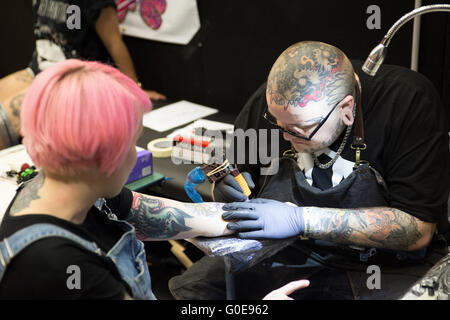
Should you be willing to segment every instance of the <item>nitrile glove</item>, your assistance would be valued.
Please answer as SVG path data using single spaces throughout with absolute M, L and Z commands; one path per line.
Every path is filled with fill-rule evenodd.
M 239 184 L 236 180 L 231 174 L 227 174 L 224 178 L 217 183 L 214 188 L 214 200 L 217 202 L 233 202 L 238 201 L 240 202 L 248 200 L 247 196 L 245 196 L 242 189 Z M 242 172 L 242 175 L 246 181 L 250 189 L 254 189 L 255 185 L 251 177 L 250 173 L 246 172 Z
M 246 202 L 237 202 L 226 204 L 222 207 L 226 212 L 222 214 L 223 220 L 240 220 L 228 223 L 227 228 L 231 230 L 236 230 L 240 238 L 252 238 L 257 239 L 261 238 L 280 239 L 301 235 L 304 231 L 303 207 L 295 207 L 275 200 L 263 199 L 254 199 Z

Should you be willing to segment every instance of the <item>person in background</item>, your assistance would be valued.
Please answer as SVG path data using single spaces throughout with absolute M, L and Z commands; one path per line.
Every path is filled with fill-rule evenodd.
M 33 0 L 33 22 L 36 47 L 29 67 L 37 74 L 53 64 L 66 59 L 74 58 L 111 63 L 141 86 L 132 59 L 120 33 L 115 0 Z M 69 28 L 68 17 L 68 7 L 75 5 L 79 8 L 80 18 L 79 28 L 75 25 Z M 166 100 L 165 96 L 153 90 L 144 90 L 151 100 Z M 77 11 L 70 11 L 73 15 Z

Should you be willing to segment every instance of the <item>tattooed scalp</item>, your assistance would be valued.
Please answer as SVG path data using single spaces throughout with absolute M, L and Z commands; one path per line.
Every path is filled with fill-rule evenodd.
M 304 107 L 311 101 L 323 101 L 327 106 L 332 107 L 346 96 L 354 94 L 355 79 L 352 64 L 343 52 L 335 47 L 321 42 L 307 41 L 303 41 L 295 44 L 286 49 L 275 62 L 269 74 L 267 85 L 267 95 L 269 104 L 274 104 L 284 106 L 286 110 L 289 106 L 298 107 Z

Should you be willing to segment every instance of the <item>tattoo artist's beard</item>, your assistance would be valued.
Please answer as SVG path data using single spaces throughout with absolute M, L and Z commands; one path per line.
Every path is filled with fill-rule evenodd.
M 297 152 L 302 153 L 308 153 L 313 152 L 314 148 L 311 145 L 311 141 L 305 141 L 307 140 L 301 141 L 295 140 L 291 140 L 291 144 Z
M 291 143 L 295 150 L 300 153 L 312 153 L 328 147 L 334 143 L 338 138 L 342 134 L 346 127 L 340 119 L 338 123 L 337 123 L 332 135 L 324 141 L 315 141 L 314 139 L 310 141 L 298 139 L 291 140 Z

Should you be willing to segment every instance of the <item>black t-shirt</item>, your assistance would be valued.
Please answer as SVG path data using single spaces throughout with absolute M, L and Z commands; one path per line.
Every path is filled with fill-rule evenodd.
M 49 237 L 35 242 L 27 247 L 11 260 L 0 283 L 0 299 L 124 299 L 125 289 L 130 294 L 128 285 L 121 278 L 113 262 L 109 258 L 101 257 L 68 239 L 60 237 Z M 48 215 L 41 214 L 17 216 L 10 216 L 8 208 L 0 227 L 0 239 L 8 237 L 21 229 L 34 224 L 43 223 L 49 223 L 63 228 L 90 242 L 95 242 L 104 252 L 108 252 L 119 239 L 123 232 L 115 225 L 111 223 L 107 216 L 96 208 L 92 207 L 83 223 L 79 225 Z M 120 194 L 114 198 L 107 200 L 108 207 L 117 215 L 118 219 L 125 219 L 130 210 L 132 202 L 132 192 L 125 187 Z M 69 289 L 67 282 L 72 273 L 68 273 L 68 268 L 72 265 L 79 266 L 81 282 L 80 289 Z
M 71 58 L 78 58 L 88 60 L 100 61 L 106 63 L 111 63 L 111 58 L 95 30 L 95 24 L 102 9 L 111 6 L 116 7 L 115 0 L 35 0 L 33 3 L 33 19 L 34 33 L 36 41 L 36 46 L 30 66 L 33 71 L 37 74 L 50 64 L 65 60 Z M 80 11 L 67 11 L 70 5 L 77 5 Z M 80 13 L 80 22 L 79 29 L 76 23 L 76 14 Z
M 362 105 L 364 120 L 364 130 L 367 149 L 361 152 L 361 159 L 366 160 L 384 177 L 389 191 L 387 199 L 391 206 L 404 211 L 424 221 L 437 223 L 443 233 L 448 226 L 447 217 L 447 202 L 450 186 L 450 155 L 445 110 L 435 89 L 428 79 L 420 74 L 399 66 L 382 65 L 375 77 L 370 77 L 361 71 L 362 62 L 352 61 L 355 71 L 360 77 L 362 88 Z M 261 117 L 267 105 L 265 95 L 266 84 L 264 83 L 251 97 L 237 118 L 234 129 L 263 128 L 274 128 Z M 323 189 L 332 186 L 326 180 L 330 180 L 332 175 L 331 168 L 323 170 L 314 166 L 312 177 L 314 185 Z M 250 171 L 257 186 L 253 195 L 257 193 L 264 180 L 265 176 L 260 175 L 260 168 L 263 164 L 259 163 L 255 165 L 238 165 L 240 171 Z M 355 163 L 355 151 L 349 148 L 354 135 L 352 130 L 341 157 L 351 163 Z M 279 135 L 280 155 L 292 146 Z M 328 149 L 337 151 L 344 134 Z M 329 159 L 321 159 L 323 164 Z M 250 159 L 247 153 L 247 161 Z M 246 150 L 250 149 L 247 144 Z

